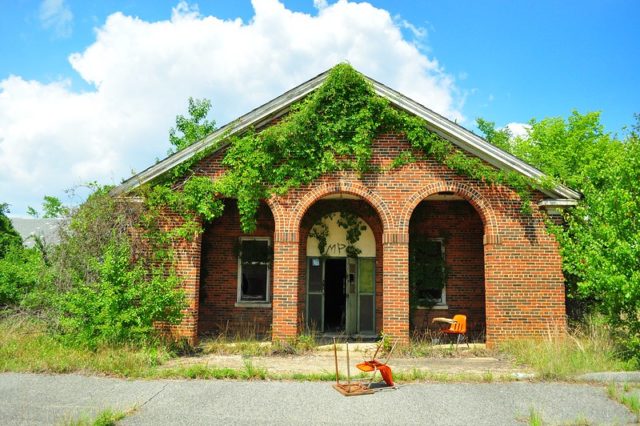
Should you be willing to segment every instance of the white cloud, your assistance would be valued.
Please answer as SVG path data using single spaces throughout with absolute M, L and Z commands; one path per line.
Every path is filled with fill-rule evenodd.
M 357 69 L 440 113 L 459 121 L 465 120 L 460 111 L 462 99 L 451 76 L 444 71 L 435 58 L 430 57 L 403 36 L 399 25 L 388 12 L 365 3 L 354 3 L 344 0 L 331 4 L 316 0 L 317 15 L 292 12 L 276 0 L 253 0 L 254 16 L 249 22 L 200 15 L 197 8 L 182 2 L 175 7 L 170 20 L 151 22 L 119 13 L 112 14 L 96 32 L 96 40 L 83 51 L 70 55 L 69 61 L 81 78 L 96 87 L 93 91 L 78 92 L 66 81 L 43 83 L 12 76 L 0 81 L 0 192 L 16 213 L 23 212 L 27 204 L 36 205 L 44 194 L 60 194 L 62 189 L 90 180 L 113 184 L 129 176 L 132 169 L 140 171 L 164 156 L 168 148 L 167 134 L 177 114 L 184 114 L 188 97 L 209 98 L 213 103 L 213 114 L 220 125 L 227 122 L 342 61 L 347 61 Z
M 313 0 L 314 7 L 319 10 L 325 9 L 328 5 L 328 4 L 327 0 Z
M 73 15 L 69 7 L 66 5 L 64 0 L 43 0 L 39 9 L 39 18 L 42 26 L 46 29 L 52 29 L 56 36 L 63 38 L 69 37 L 72 32 L 72 27 Z
M 531 125 L 524 123 L 511 122 L 503 127 L 506 128 L 510 131 L 513 137 L 528 138 L 531 129 Z

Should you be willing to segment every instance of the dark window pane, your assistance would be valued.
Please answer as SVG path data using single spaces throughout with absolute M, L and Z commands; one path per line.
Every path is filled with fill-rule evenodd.
M 241 254 L 243 263 L 260 262 L 268 262 L 270 255 L 270 250 L 268 241 L 264 240 L 242 240 Z
M 242 264 L 241 291 L 241 300 L 246 301 L 267 301 L 267 286 L 268 266 L 265 264 L 257 264 L 245 263 L 244 260 Z
M 322 331 L 322 314 L 323 296 L 320 294 L 308 294 L 308 301 L 309 305 L 308 308 L 308 316 L 307 323 L 308 327 L 312 330 L 318 331 Z
M 322 263 L 319 258 L 311 258 L 309 261 L 309 292 L 320 292 L 323 290 L 322 273 Z
M 374 332 L 374 295 L 360 295 L 360 332 Z
M 419 304 L 428 305 L 433 302 L 438 303 L 442 302 L 442 293 L 446 282 L 445 265 L 441 241 L 428 240 L 423 238 L 417 237 L 411 244 L 410 250 L 411 254 L 410 265 L 410 280 L 413 291 Z

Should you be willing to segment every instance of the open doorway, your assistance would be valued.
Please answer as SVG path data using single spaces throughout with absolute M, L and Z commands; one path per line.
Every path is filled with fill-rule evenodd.
M 337 259 L 325 259 L 325 289 L 324 312 L 324 328 L 325 332 L 341 332 L 345 330 L 346 318 L 346 296 L 345 292 L 346 268 L 346 258 L 339 258 Z

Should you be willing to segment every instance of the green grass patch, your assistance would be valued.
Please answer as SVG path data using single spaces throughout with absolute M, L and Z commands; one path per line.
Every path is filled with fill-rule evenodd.
M 76 418 L 65 419 L 59 423 L 62 426 L 114 426 L 121 420 L 137 411 L 137 406 L 125 411 L 114 410 L 110 408 L 105 409 L 100 412 L 93 418 L 88 415 L 81 415 Z

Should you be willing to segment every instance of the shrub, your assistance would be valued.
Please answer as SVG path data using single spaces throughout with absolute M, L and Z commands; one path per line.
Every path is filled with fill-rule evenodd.
M 6 215 L 9 211 L 7 203 L 0 203 L 0 258 L 4 257 L 7 252 L 13 247 L 20 246 L 22 242 L 21 238 L 14 228 L 10 220 Z
M 39 249 L 25 249 L 20 246 L 13 246 L 6 253 L 4 257 L 0 259 L 0 306 L 6 306 L 34 309 L 49 307 L 51 303 L 51 280 L 50 273 Z
M 124 242 L 112 241 L 107 246 L 102 259 L 92 259 L 91 267 L 98 278 L 93 282 L 79 282 L 60 297 L 60 327 L 68 340 L 93 347 L 102 344 L 130 342 L 141 342 L 155 334 L 154 322 L 159 321 L 175 323 L 180 320 L 180 311 L 184 304 L 183 294 L 178 288 L 178 279 L 174 276 L 164 274 L 159 268 L 155 268 L 148 273 L 141 264 L 131 261 L 131 248 Z
M 93 193 L 83 205 L 73 211 L 61 231 L 61 242 L 51 254 L 52 269 L 55 273 L 55 286 L 58 291 L 56 306 L 60 331 L 66 342 L 93 348 L 99 345 L 128 343 L 145 344 L 157 334 L 153 322 L 161 321 L 171 323 L 179 323 L 185 298 L 180 290 L 180 280 L 171 268 L 171 253 L 157 240 L 145 238 L 149 228 L 142 222 L 157 223 L 152 220 L 153 212 L 147 212 L 141 203 L 115 199 L 108 194 L 109 187 L 95 187 Z

